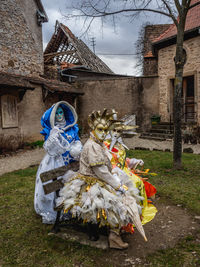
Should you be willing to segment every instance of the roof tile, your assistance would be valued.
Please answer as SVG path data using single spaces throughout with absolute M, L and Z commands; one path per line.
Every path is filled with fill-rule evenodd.
M 193 29 L 196 28 L 200 27 L 200 5 L 198 5 L 193 8 L 189 10 L 187 15 L 185 27 L 185 32 Z M 158 38 L 154 39 L 153 43 L 156 43 L 174 36 L 177 34 L 177 29 L 175 25 L 176 24 L 172 24 L 163 34 L 161 34 Z M 200 0 L 192 0 L 191 3 L 191 5 L 196 3 Z

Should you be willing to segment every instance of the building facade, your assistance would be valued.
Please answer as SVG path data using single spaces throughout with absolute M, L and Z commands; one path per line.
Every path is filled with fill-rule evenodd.
M 186 21 L 184 36 L 184 44 L 185 62 L 183 76 L 182 103 L 182 123 L 195 123 L 200 125 L 200 60 L 198 55 L 200 46 L 200 5 L 198 5 L 189 10 Z M 173 121 L 173 101 L 174 89 L 175 67 L 174 61 L 176 50 L 176 41 L 177 31 L 175 25 L 171 23 L 165 31 L 153 40 L 150 40 L 151 44 L 151 48 L 144 56 L 144 62 L 146 61 L 150 66 L 152 61 L 154 65 L 154 68 L 157 72 L 159 83 L 158 91 L 159 99 L 159 115 L 161 116 L 161 120 L 166 122 Z M 146 75 L 152 75 L 151 70 L 146 69 Z M 196 3 L 196 0 L 192 0 L 191 4 Z

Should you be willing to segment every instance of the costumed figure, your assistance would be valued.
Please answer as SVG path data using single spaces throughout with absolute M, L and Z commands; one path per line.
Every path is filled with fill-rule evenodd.
M 155 187 L 145 180 L 146 178 L 143 179 L 136 171 L 138 165 L 142 166 L 144 164 L 143 160 L 139 159 L 131 158 L 126 158 L 126 149 L 129 149 L 123 142 L 121 135 L 126 133 L 126 136 L 136 134 L 133 130 L 138 127 L 133 125 L 127 125 L 127 121 L 118 121 L 112 125 L 112 126 L 104 144 L 108 151 L 111 155 L 110 158 L 113 168 L 112 172 L 118 174 L 122 171 L 127 175 L 134 185 L 135 187 L 139 189 L 140 195 L 144 199 L 140 201 L 140 205 L 142 210 L 142 217 L 141 215 L 143 225 L 153 219 L 157 211 L 157 210 L 153 204 L 151 204 L 151 200 L 148 198 L 154 198 L 156 191 Z M 117 120 L 117 114 L 115 110 L 113 110 L 113 119 Z M 133 231 L 133 228 L 129 227 L 130 231 Z
M 44 113 L 41 119 L 41 124 L 43 129 L 40 133 L 44 136 L 45 140 L 43 148 L 46 150 L 46 154 L 43 159 L 39 166 L 36 177 L 35 193 L 34 198 L 34 206 L 36 213 L 42 216 L 42 222 L 48 224 L 52 224 L 55 222 L 57 213 L 54 209 L 55 205 L 55 200 L 56 194 L 55 192 L 45 195 L 40 177 L 41 173 L 69 164 L 74 161 L 79 160 L 81 149 L 82 151 L 82 145 L 79 139 L 78 132 L 79 131 L 77 123 L 77 115 L 75 110 L 69 103 L 64 101 L 60 101 L 55 104 L 49 109 Z
M 138 190 L 128 181 L 122 181 L 118 175 L 111 173 L 112 167 L 109 159 L 103 146 L 103 141 L 110 127 L 112 114 L 108 114 L 106 109 L 102 114 L 98 111 L 91 114 L 88 119 L 89 125 L 92 129 L 90 137 L 85 144 L 81 153 L 80 162 L 80 168 L 78 172 L 68 171 L 64 176 L 65 185 L 59 192 L 59 196 L 56 200 L 56 205 L 58 209 L 64 208 L 64 212 L 68 212 L 70 209 L 72 216 L 83 221 L 83 223 L 87 223 L 92 225 L 107 226 L 110 228 L 109 239 L 109 244 L 111 248 L 123 249 L 128 247 L 128 244 L 123 242 L 120 235 L 120 231 L 121 227 L 130 223 L 134 224 L 146 241 L 146 237 L 141 222 L 137 202 L 141 201 Z

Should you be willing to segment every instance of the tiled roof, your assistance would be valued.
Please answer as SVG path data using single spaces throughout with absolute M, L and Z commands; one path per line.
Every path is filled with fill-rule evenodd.
M 53 59 L 57 59 L 56 60 L 58 64 L 65 63 L 67 68 L 70 68 L 74 66 L 83 66 L 95 72 L 114 74 L 112 70 L 96 55 L 95 55 L 85 43 L 74 35 L 67 26 L 57 21 L 56 24 L 56 30 L 46 48 L 44 52 L 45 64 L 52 64 Z M 70 66 L 66 63 L 74 64 Z
M 191 8 L 188 12 L 186 20 L 185 28 L 185 32 L 200 27 L 200 5 L 198 5 L 193 8 Z M 176 28 L 175 24 L 173 24 L 162 34 L 158 37 L 159 38 L 154 39 L 153 43 L 156 43 L 169 38 L 176 36 L 177 32 L 177 28 Z M 192 0 L 191 3 L 191 5 L 196 3 L 200 1 L 198 0 Z
M 144 55 L 144 58 L 151 58 L 155 57 L 152 53 L 152 51 L 150 51 Z

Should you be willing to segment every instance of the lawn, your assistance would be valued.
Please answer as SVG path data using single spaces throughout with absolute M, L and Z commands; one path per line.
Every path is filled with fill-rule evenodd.
M 72 243 L 47 235 L 52 226 L 43 225 L 40 219 L 35 215 L 33 207 L 33 201 L 35 177 L 37 168 L 28 168 L 28 169 L 6 174 L 0 177 L 0 199 L 1 203 L 0 210 L 0 266 L 84 266 L 120 266 L 112 261 L 112 251 L 107 252 L 74 243 Z M 158 174 L 157 176 L 153 176 L 149 179 L 157 188 L 159 194 L 164 201 L 169 201 L 176 204 L 180 204 L 187 208 L 190 212 L 196 215 L 200 215 L 200 155 L 183 154 L 184 169 L 181 171 L 172 170 L 172 154 L 167 152 L 147 151 L 136 151 L 129 152 L 129 156 L 131 155 L 137 158 L 142 158 L 145 162 L 145 167 Z M 194 236 L 188 236 L 183 240 L 174 248 L 161 251 L 148 257 L 148 263 L 152 266 L 183 266 L 183 262 L 188 266 L 199 266 L 195 259 L 191 258 L 191 251 L 200 254 L 200 249 L 199 244 Z M 109 260 L 108 254 L 111 256 Z M 106 262 L 105 257 L 108 259 Z

